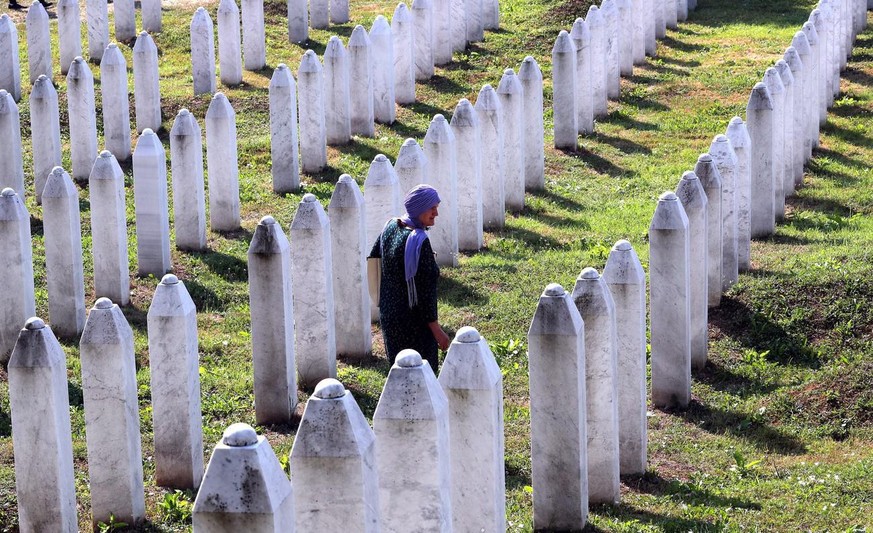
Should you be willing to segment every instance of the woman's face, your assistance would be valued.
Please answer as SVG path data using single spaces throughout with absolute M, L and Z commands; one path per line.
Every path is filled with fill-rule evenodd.
M 437 204 L 432 207 L 418 216 L 418 221 L 422 223 L 425 227 L 432 227 L 435 223 L 435 219 L 438 215 L 438 208 L 439 204 Z

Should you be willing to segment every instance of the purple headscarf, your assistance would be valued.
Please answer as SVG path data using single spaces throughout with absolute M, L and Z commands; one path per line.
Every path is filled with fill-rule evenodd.
M 417 292 L 414 280 L 418 268 L 421 248 L 424 242 L 428 237 L 425 226 L 418 220 L 419 216 L 441 202 L 440 198 L 435 188 L 425 184 L 414 187 L 408 192 L 404 199 L 405 214 L 401 217 L 401 221 L 407 226 L 413 228 L 412 234 L 407 239 L 404 252 L 405 277 L 407 284 L 409 309 L 418 304 Z

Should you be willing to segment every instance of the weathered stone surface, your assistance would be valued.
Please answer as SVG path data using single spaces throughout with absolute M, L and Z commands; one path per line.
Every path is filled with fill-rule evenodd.
M 687 407 L 690 401 L 691 380 L 690 289 L 690 263 L 689 256 L 688 219 L 677 196 L 670 191 L 660 196 L 649 230 L 650 254 L 650 289 L 652 401 L 655 407 Z
M 483 226 L 487 229 L 500 229 L 504 227 L 505 219 L 505 163 L 504 150 L 503 107 L 500 99 L 491 85 L 487 84 L 480 89 L 476 103 L 474 107 L 479 118 L 481 142 L 483 217 Z
M 277 193 L 289 193 L 296 192 L 300 187 L 298 142 L 297 125 L 297 92 L 296 83 L 290 69 L 283 63 L 278 65 L 274 71 L 269 87 L 272 177 L 273 191 Z
M 796 139 L 794 129 L 795 114 L 803 114 L 801 110 L 795 108 L 796 92 L 795 81 L 788 65 L 783 59 L 776 62 L 775 67 L 781 78 L 786 91 L 784 100 L 783 127 L 784 136 L 783 171 L 783 190 L 785 197 L 793 196 L 795 191 L 795 155 Z M 801 105 L 803 100 L 797 100 Z
M 644 0 L 643 12 L 644 24 L 644 46 L 645 54 L 650 57 L 655 57 L 657 49 L 657 17 L 656 13 L 659 11 L 655 6 L 656 0 Z
M 620 500 L 619 463 L 618 389 L 617 366 L 615 308 L 608 286 L 595 269 L 590 267 L 583 269 L 576 281 L 572 297 L 585 325 L 585 358 L 587 422 L 588 498 L 589 503 L 616 503 Z
M 139 137 L 133 159 L 134 198 L 135 202 L 138 274 L 142 276 L 152 275 L 161 276 L 171 269 L 171 261 L 169 237 L 169 211 L 167 187 L 166 158 L 165 152 L 160 140 L 152 130 L 146 129 Z
M 20 113 L 13 96 L 4 89 L 0 89 L 0 137 L 6 140 L 0 144 L 0 186 L 12 188 L 20 197 L 24 198 L 25 192 L 20 120 Z
M 213 94 L 216 90 L 214 28 L 212 20 L 205 8 L 199 7 L 195 12 L 190 26 L 191 52 L 193 85 L 195 96 L 201 94 Z
M 506 209 L 512 211 L 520 211 L 524 206 L 524 184 L 525 160 L 523 147 L 526 126 L 524 112 L 524 90 L 518 77 L 512 69 L 505 69 L 497 90 L 503 112 L 502 128 L 503 132 L 504 196 Z
M 374 119 L 378 122 L 385 124 L 390 124 L 394 122 L 396 114 L 395 103 L 396 98 L 395 91 L 395 74 L 394 39 L 391 27 L 383 15 L 378 15 L 374 21 L 369 34 L 371 46 L 371 68 L 373 88 L 373 97 Z M 410 77 L 409 79 L 414 82 L 414 78 Z
M 561 30 L 552 49 L 552 98 L 555 148 L 575 151 L 577 147 L 578 128 L 577 123 L 577 65 L 577 51 L 570 36 L 565 30 Z
M 428 170 L 426 182 L 431 185 L 438 191 L 441 201 L 439 206 L 440 220 L 429 231 L 429 239 L 439 266 L 458 266 L 458 230 L 459 197 L 458 180 L 457 144 L 453 131 L 443 115 L 438 114 L 433 117 L 424 139 L 423 148 L 428 160 Z
M 157 47 L 148 33 L 142 31 L 139 35 L 133 48 L 133 62 L 135 113 L 137 130 L 140 134 L 146 129 L 159 130 L 161 126 L 161 113 Z
M 349 22 L 349 0 L 330 0 L 330 22 L 334 24 L 343 24 Z
M 154 441 L 155 483 L 160 486 L 182 489 L 194 489 L 199 487 L 203 473 L 203 452 L 197 323 L 197 310 L 183 282 L 174 275 L 166 274 L 157 287 L 147 313 L 150 376 Z
M 806 118 L 803 112 L 805 108 L 805 91 L 807 83 L 805 78 L 807 75 L 806 68 L 796 50 L 793 46 L 789 46 L 783 56 L 791 71 L 795 83 L 794 100 L 795 108 L 802 112 L 793 114 L 794 145 L 793 150 L 793 169 L 792 174 L 795 187 L 802 184 L 805 159 L 805 146 L 804 142 Z
M 751 236 L 750 217 L 751 195 L 751 165 L 752 149 L 751 140 L 745 123 L 740 117 L 736 116 L 731 119 L 726 134 L 735 152 L 737 159 L 735 190 L 737 221 L 737 254 L 739 271 L 748 271 L 750 267 L 750 242 Z
M 453 22 L 451 14 L 451 10 L 452 0 L 431 0 L 433 9 L 432 28 L 432 45 L 433 60 L 435 65 L 445 65 L 452 61 L 453 46 L 452 41 L 452 31 Z
M 451 129 L 454 134 L 457 147 L 457 206 L 458 246 L 460 250 L 476 251 L 482 248 L 484 244 L 482 202 L 481 139 L 478 116 L 472 104 L 466 99 L 462 99 L 456 107 L 451 120 Z
M 82 331 L 85 321 L 85 299 L 84 276 L 78 190 L 67 172 L 61 167 L 55 167 L 49 175 L 43 193 L 43 227 L 45 246 L 46 276 L 50 319 L 54 329 L 60 337 L 76 338 Z
M 329 220 L 321 205 L 313 194 L 305 194 L 298 208 L 290 227 L 291 247 L 291 270 L 294 288 L 293 295 L 295 312 L 295 352 L 299 379 L 304 385 L 313 386 L 323 379 L 336 377 L 336 347 L 334 317 L 334 297 L 330 226 Z
M 53 65 L 50 39 L 49 16 L 41 2 L 34 1 L 28 9 L 25 21 L 27 49 L 30 83 L 34 84 L 40 76 L 45 76 L 51 81 Z
M 532 56 L 527 56 L 523 61 L 519 70 L 518 76 L 523 89 L 524 139 L 523 143 L 524 155 L 524 176 L 525 190 L 541 190 L 545 189 L 544 164 L 544 128 L 543 105 L 543 76 L 538 64 Z
M 631 9 L 631 0 L 615 0 L 615 4 L 618 11 L 618 22 L 617 35 L 619 35 L 619 72 L 621 76 L 631 76 L 633 73 L 633 67 L 634 25 Z M 680 3 L 684 3 L 684 0 L 680 0 Z
M 350 141 L 351 135 L 349 68 L 349 61 L 347 51 L 338 37 L 332 36 L 328 42 L 323 56 L 324 64 L 324 102 L 326 133 L 327 143 L 331 145 L 341 145 L 346 144 Z
M 736 204 L 737 158 L 729 139 L 724 135 L 717 135 L 711 143 L 709 152 L 719 171 L 722 181 L 722 224 L 721 228 L 722 238 L 722 275 L 721 290 L 725 291 L 738 281 L 737 236 L 738 232 L 737 227 Z
M 451 452 L 451 471 L 460 473 L 454 477 L 452 487 L 452 506 L 454 531 L 506 531 L 502 374 L 486 341 L 473 327 L 462 327 L 457 333 L 448 351 L 439 376 L 439 382 L 448 400 Z
M 67 97 L 68 119 L 70 131 L 70 147 L 72 166 L 72 177 L 77 181 L 86 181 L 90 174 L 93 163 L 97 155 L 96 109 L 94 83 L 92 72 L 83 58 L 79 55 L 70 63 L 67 75 Z
M 769 236 L 775 231 L 774 174 L 774 107 L 770 92 L 764 83 L 758 82 L 752 90 L 746 109 L 746 122 L 752 145 L 751 181 L 750 232 L 752 238 Z
M 373 55 L 371 42 L 366 30 L 360 24 L 353 29 L 348 45 L 350 109 L 351 134 L 369 137 L 375 136 L 374 111 L 374 79 L 375 73 L 372 60 Z
M 206 241 L 205 190 L 202 139 L 201 129 L 195 117 L 186 109 L 182 109 L 176 116 L 170 134 L 171 168 L 174 208 L 174 220 L 176 247 L 183 250 L 206 250 Z
M 646 469 L 647 451 L 646 388 L 646 278 L 638 256 L 628 241 L 620 240 L 611 249 L 602 276 L 608 286 L 616 308 L 617 350 L 617 362 L 620 471 L 622 475 L 643 473 Z
M 141 14 L 143 31 L 151 33 L 157 33 L 161 31 L 162 27 L 162 15 L 161 8 L 162 0 L 141 0 Z
M 253 367 L 254 375 L 255 416 L 258 424 L 289 423 L 297 402 L 297 388 L 294 349 L 294 325 L 292 291 L 290 244 L 280 226 L 272 216 L 265 216 L 256 227 L 248 252 L 249 303 L 251 315 Z
M 820 94 L 820 87 L 822 76 L 820 59 L 821 51 L 821 42 L 813 23 L 809 21 L 803 23 L 802 30 L 806 37 L 809 47 L 809 61 L 812 67 L 811 85 L 809 92 L 809 99 L 807 102 L 808 122 L 811 149 L 819 147 L 820 127 L 820 106 L 819 102 Z
M 295 507 L 296 529 L 300 531 L 331 531 L 347 529 L 368 533 L 379 532 L 379 487 L 376 468 L 375 445 L 375 434 L 349 391 L 345 390 L 342 384 L 334 379 L 325 379 L 318 384 L 308 401 L 294 441 L 289 460 L 294 484 L 305 489 L 295 491 Z
M 231 231 L 240 228 L 239 172 L 238 165 L 238 151 L 235 112 L 224 93 L 218 92 L 213 96 L 206 114 L 207 169 L 208 173 L 210 226 L 216 231 Z
M 107 0 L 86 0 L 86 13 L 89 57 L 92 62 L 101 62 L 105 51 L 110 43 L 109 39 L 108 10 Z
M 335 186 L 328 209 L 330 224 L 332 263 L 331 273 L 333 277 L 336 354 L 353 357 L 364 357 L 372 351 L 372 338 L 370 326 L 370 304 L 366 274 L 366 256 L 369 252 L 371 243 L 366 238 L 365 200 L 359 186 L 348 174 L 343 174 Z
M 324 91 L 324 81 L 322 65 L 315 53 L 311 50 L 307 50 L 303 56 L 298 70 L 299 100 L 300 155 L 303 172 L 311 173 L 318 172 L 327 165 L 326 131 L 324 110 L 325 106 Z
M 803 150 L 804 154 L 804 160 L 808 160 L 811 156 L 813 147 L 813 130 L 816 126 L 812 124 L 814 115 L 810 116 L 809 112 L 812 107 L 814 99 L 814 92 L 819 80 L 819 72 L 807 36 L 803 31 L 798 31 L 793 38 L 791 44 L 795 49 L 804 67 L 809 67 L 804 78 L 804 85 L 803 92 L 806 103 L 804 117 L 804 146 Z M 774 117 L 774 125 L 777 119 Z
M 15 24 L 8 15 L 4 13 L 0 17 L 0 89 L 7 91 L 13 98 L 16 103 L 21 99 L 21 88 L 19 55 L 18 34 Z
M 722 178 L 711 154 L 705 153 L 699 156 L 694 170 L 707 196 L 707 236 L 706 240 L 707 266 L 707 295 L 708 307 L 716 307 L 720 305 L 722 293 L 723 248 L 722 215 Z
M 708 352 L 708 276 L 709 272 L 707 243 L 708 231 L 707 222 L 708 202 L 706 193 L 695 172 L 685 172 L 677 187 L 675 194 L 679 198 L 688 219 L 689 260 L 689 278 L 691 363 L 692 369 L 700 369 L 705 366 Z
M 646 48 L 647 28 L 648 24 L 646 7 L 650 0 L 631 0 L 630 11 L 631 11 L 632 27 L 631 35 L 632 45 L 632 53 L 633 65 L 641 65 L 645 63 Z
M 263 0 L 241 0 L 242 40 L 244 64 L 245 70 L 256 71 L 263 69 L 266 65 L 266 51 L 264 17 L 264 5 Z
M 124 174 L 115 157 L 108 151 L 102 151 L 95 161 L 89 179 L 89 188 L 91 212 L 92 250 L 95 296 L 106 297 L 122 305 L 129 304 L 129 267 L 124 180 Z
M 413 0 L 411 7 L 414 29 L 413 39 L 415 67 L 415 80 L 426 80 L 434 75 L 434 39 L 435 31 L 433 19 L 433 5 L 431 0 Z
M 122 521 L 132 525 L 145 518 L 145 510 L 140 428 L 133 333 L 120 308 L 106 298 L 100 298 L 90 310 L 80 342 L 80 353 L 82 376 L 82 388 L 91 495 L 91 522 L 96 527 L 99 522 L 110 522 L 110 515 L 117 521 Z
M 105 48 L 100 65 L 100 78 L 103 119 L 103 132 L 105 149 L 111 152 L 118 161 L 127 161 L 131 155 L 130 110 L 128 92 L 128 77 L 126 60 L 116 44 L 112 43 Z
M 607 53 L 608 40 L 607 31 L 607 25 L 603 15 L 597 5 L 591 5 L 588 10 L 586 20 L 591 36 L 591 51 L 589 55 L 591 61 L 590 76 L 592 80 L 591 88 L 592 92 L 592 106 L 594 118 L 601 118 L 607 116 L 607 88 L 608 84 Z M 577 54 L 579 48 L 577 43 Z
M 218 46 L 220 77 L 222 83 L 227 86 L 232 86 L 240 84 L 242 80 L 242 66 L 240 24 L 240 13 L 235 0 L 220 0 L 217 16 L 218 20 Z
M 0 257 L 0 265 L 9 282 L 7 289 L 0 294 L 0 362 L 6 362 L 16 343 L 20 330 L 27 319 L 35 315 L 34 285 L 30 221 L 30 216 L 22 200 L 12 188 L 4 188 L 0 194 L 0 247 L 4 252 Z
M 404 2 L 399 2 L 394 12 L 391 21 L 391 30 L 393 42 L 393 58 L 394 88 L 395 100 L 397 104 L 409 104 L 415 102 L 415 85 L 417 60 L 415 36 L 416 28 L 413 15 Z
M 65 353 L 52 332 L 41 318 L 29 318 L 20 332 L 8 366 L 9 408 L 11 414 L 12 440 L 15 457 L 15 481 L 18 510 L 18 525 L 22 531 L 49 531 L 72 533 L 78 532 L 66 360 Z
M 593 73 L 595 59 L 591 56 L 594 50 L 592 43 L 591 34 L 588 24 L 581 18 L 576 18 L 570 33 L 576 49 L 576 86 L 575 95 L 576 109 L 576 121 L 578 133 L 594 133 L 594 99 L 595 95 Z
M 620 67 L 619 63 L 620 47 L 620 38 L 618 24 L 618 11 L 614 0 L 603 0 L 601 3 L 601 14 L 603 15 L 606 26 L 606 50 L 607 94 L 608 99 L 615 100 L 619 97 L 620 87 Z
M 237 422 L 226 429 L 221 441 L 214 448 L 193 508 L 193 530 L 198 533 L 231 533 L 243 531 L 254 533 L 269 533 L 283 531 L 294 532 L 294 500 L 292 486 L 281 465 L 265 437 L 257 435 L 252 427 Z M 247 482 L 240 483 L 241 478 Z
M 495 30 L 499 29 L 499 0 L 482 0 L 483 10 L 483 25 L 485 30 Z
M 329 0 L 310 0 L 309 5 L 309 23 L 311 28 L 316 29 L 327 29 L 329 25 Z
M 413 350 L 403 350 L 398 355 L 389 373 L 373 417 L 374 430 L 376 437 L 376 461 L 378 473 L 381 531 L 399 533 L 417 530 L 447 533 L 452 531 L 452 496 L 449 415 L 448 400 L 430 366 Z M 402 500 L 403 505 L 395 505 Z
M 303 43 L 309 39 L 309 12 L 306 0 L 287 0 L 288 33 L 289 41 L 293 43 Z
M 767 86 L 773 106 L 773 128 L 772 161 L 774 208 L 774 216 L 776 221 L 784 219 L 785 203 L 784 178 L 784 159 L 785 135 L 784 118 L 786 94 L 785 88 L 777 71 L 774 67 L 769 67 L 764 75 L 763 81 Z
M 531 419 L 531 438 L 534 529 L 579 530 L 585 528 L 588 512 L 587 432 L 585 358 L 585 330 L 583 321 L 570 295 L 559 284 L 549 284 L 541 296 L 528 333 Z
M 465 23 L 466 40 L 469 42 L 480 42 L 484 41 L 484 7 L 486 0 L 465 0 L 465 7 L 466 12 Z
M 81 17 L 78 1 L 74 0 L 59 0 L 56 9 L 58 21 L 58 35 L 60 66 L 60 71 L 62 75 L 67 75 L 71 64 L 75 58 L 82 55 Z
M 137 34 L 136 29 L 136 11 L 135 0 L 114 0 L 113 5 L 113 10 L 115 30 L 115 39 L 119 42 L 129 42 L 134 40 Z
M 409 191 L 414 187 L 425 182 L 427 174 L 428 159 L 421 147 L 415 139 L 409 138 L 402 143 L 396 162 L 395 160 L 394 168 L 399 184 L 399 192 Z
M 30 97 L 31 129 L 34 180 L 35 192 L 37 203 L 41 203 L 42 192 L 48 177 L 54 167 L 62 164 L 58 95 L 52 82 L 47 76 L 41 75 L 34 84 Z
M 371 163 L 364 185 L 364 194 L 366 202 L 366 241 L 369 247 L 374 243 L 389 219 L 393 217 L 398 217 L 404 213 L 401 200 L 402 196 L 397 175 L 388 158 L 382 154 L 378 154 Z

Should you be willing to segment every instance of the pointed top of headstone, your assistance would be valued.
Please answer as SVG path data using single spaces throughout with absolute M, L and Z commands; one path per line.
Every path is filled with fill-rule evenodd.
M 173 274 L 165 274 L 161 280 L 161 285 L 175 285 L 180 282 L 177 276 Z
M 486 340 L 479 333 L 474 327 L 466 326 L 459 329 L 449 348 L 439 376 L 439 382 L 444 389 L 483 390 L 489 390 L 499 387 L 502 376 L 499 368 Z
M 124 180 L 123 171 L 114 155 L 107 150 L 103 150 L 97 157 L 90 173 L 89 180 Z
M 394 365 L 403 368 L 413 368 L 422 366 L 424 364 L 421 356 L 417 351 L 410 349 L 403 349 L 397 356 Z
M 797 50 L 794 46 L 789 46 L 786 50 L 783 56 L 791 69 L 793 74 L 797 75 L 798 72 L 802 72 L 804 68 L 804 65 Z
M 521 80 L 537 80 L 541 81 L 543 78 L 541 70 L 535 59 L 531 56 L 526 56 L 522 62 L 518 74 L 518 78 Z
M 127 64 L 123 54 L 115 42 L 109 44 L 105 50 L 102 58 L 100 62 L 100 67 L 114 67 L 118 66 L 126 68 Z
M 346 391 L 342 383 L 335 379 L 331 378 L 327 378 L 320 381 L 316 386 L 313 393 L 313 396 L 320 399 L 336 399 L 344 397 L 346 393 Z
M 148 32 L 144 31 L 139 33 L 133 48 L 133 54 L 146 54 L 157 53 L 157 49 L 153 39 Z
M 582 280 L 598 280 L 600 277 L 600 275 L 596 269 L 592 267 L 585 267 L 580 273 L 577 279 Z
M 323 56 L 326 61 L 328 57 L 332 58 L 341 58 L 346 56 L 346 52 L 341 40 L 335 35 L 330 37 L 327 43 Z
M 632 250 L 632 246 L 630 242 L 624 239 L 620 239 L 614 244 L 613 249 L 617 251 L 624 252 Z
M 823 27 L 824 21 L 824 15 L 822 9 L 816 8 L 811 11 L 809 18 L 809 21 L 812 22 L 815 27 L 817 32 L 820 32 Z
M 308 193 L 303 196 L 290 226 L 290 231 L 303 231 L 323 229 L 329 228 L 329 220 L 321 204 L 313 194 Z
M 817 46 L 819 41 L 819 37 L 817 31 L 813 22 L 808 21 L 803 23 L 802 30 L 806 36 L 810 46 Z
M 468 326 L 464 326 L 457 331 L 454 341 L 460 343 L 477 343 L 481 340 L 481 336 L 478 331 L 474 327 Z
M 641 285 L 645 284 L 645 273 L 637 255 L 632 246 L 627 240 L 622 239 L 616 242 L 610 252 L 602 274 L 603 279 L 609 284 L 636 285 Z
M 408 23 L 412 21 L 412 17 L 408 7 L 405 2 L 399 2 L 394 11 L 392 18 L 392 26 L 395 22 L 402 23 Z
M 50 99 L 57 99 L 57 92 L 51 80 L 46 75 L 40 75 L 34 83 L 30 97 L 30 101 Z
M 375 419 L 423 420 L 439 419 L 448 407 L 448 401 L 429 364 L 425 363 L 418 351 L 407 349 L 399 353 L 390 371 L 373 417 Z
M 61 166 L 55 166 L 50 173 L 45 184 L 42 195 L 42 199 L 51 198 L 68 198 L 73 197 L 78 198 L 78 191 L 69 174 Z
M 801 59 L 811 53 L 810 47 L 810 43 L 805 32 L 799 31 L 794 34 L 792 41 L 791 46 L 793 46 L 801 57 Z
M 478 117 L 472 104 L 466 98 L 462 98 L 457 104 L 452 117 L 451 122 L 452 127 L 458 127 L 462 128 L 467 127 L 476 127 L 478 124 Z
M 14 189 L 7 187 L 0 192 L 0 221 L 10 221 L 29 220 L 30 216 L 23 202 Z
M 586 267 L 581 272 L 576 281 L 572 295 L 573 300 L 584 321 L 593 316 L 601 316 L 610 312 L 614 314 L 614 304 L 608 286 L 597 270 L 592 267 Z
M 746 124 L 739 116 L 735 116 L 731 120 L 726 131 L 726 133 L 734 149 L 749 148 L 751 147 L 751 141 Z
M 335 187 L 330 200 L 328 208 L 330 213 L 333 213 L 335 209 L 360 208 L 364 207 L 364 197 L 358 185 L 352 177 L 347 174 L 342 174 Z
M 588 10 L 587 15 L 585 19 L 589 26 L 590 29 L 595 26 L 599 27 L 604 24 L 603 14 L 601 12 L 600 8 L 596 5 L 591 5 Z
M 270 90 L 289 87 L 296 87 L 296 83 L 290 70 L 285 63 L 280 63 L 276 68 L 271 78 L 269 86 Z
M 766 69 L 762 82 L 766 84 L 771 96 L 777 97 L 785 92 L 785 86 L 784 86 L 777 70 L 773 66 Z
M 688 229 L 688 219 L 683 207 L 679 199 L 673 191 L 667 191 L 660 195 L 655 212 L 652 219 L 649 231 Z
M 323 69 L 321 62 L 313 50 L 307 50 L 302 56 L 300 65 L 298 69 L 298 76 L 302 73 L 320 73 Z
M 371 40 L 375 36 L 389 36 L 392 34 L 390 25 L 387 20 L 384 16 L 380 14 L 375 19 L 371 27 L 370 34 Z
M 589 25 L 583 18 L 579 17 L 574 22 L 571 28 L 570 34 L 569 34 L 577 49 L 590 47 L 591 39 L 591 33 Z
M 93 74 L 82 56 L 77 56 L 70 64 L 67 75 L 68 84 L 72 81 L 91 78 L 93 81 Z
M 747 106 L 747 110 L 773 110 L 773 102 L 770 91 L 767 85 L 762 82 L 758 82 L 752 89 Z
M 247 424 L 243 423 L 234 423 L 227 427 L 223 433 L 222 438 L 222 443 L 227 446 L 232 447 L 241 447 L 252 446 L 258 443 L 258 436 L 255 430 Z
M 489 111 L 499 111 L 502 106 L 496 92 L 490 84 L 486 84 L 480 89 L 475 106 L 476 110 Z
M 562 286 L 556 283 L 551 283 L 545 289 L 539 300 L 529 331 L 528 335 L 549 335 L 578 336 L 584 329 L 584 323 L 572 299 Z
M 708 153 L 704 153 L 699 156 L 694 171 L 700 181 L 701 185 L 706 189 L 716 188 L 720 190 L 722 183 L 722 179 L 712 155 Z
M 42 329 L 46 327 L 45 321 L 38 317 L 30 317 L 25 323 L 24 329 L 29 331 Z
M 13 113 L 17 114 L 19 112 L 16 104 L 12 95 L 5 90 L 0 90 L 0 114 L 8 114 Z
M 248 254 L 280 254 L 290 249 L 290 244 L 286 236 L 281 227 L 272 216 L 269 215 L 262 218 L 256 227 L 248 250 Z
M 427 163 L 427 157 L 422 148 L 416 140 L 412 138 L 407 138 L 403 143 L 401 147 L 395 164 L 395 168 L 419 168 Z
M 411 6 L 411 10 L 432 9 L 432 4 L 431 0 L 413 0 Z
M 157 286 L 154 293 L 153 298 L 148 310 L 148 317 L 153 320 L 153 317 L 175 317 L 194 316 L 196 313 L 196 307 L 185 286 L 174 274 L 167 274 L 162 277 L 161 281 Z
M 266 215 L 260 219 L 259 224 L 269 225 L 277 223 L 274 217 L 270 215 Z
M 8 364 L 9 368 L 29 368 L 66 367 L 66 357 L 63 350 L 51 328 L 47 326 L 44 320 L 38 317 L 31 317 L 25 322 L 24 327 L 20 331 Z
M 219 15 L 224 14 L 239 13 L 239 9 L 235 0 L 220 0 L 218 11 Z
M 188 109 L 184 108 L 178 112 L 170 131 L 171 137 L 192 136 L 200 137 L 201 131 L 198 122 L 192 113 Z
M 692 171 L 686 171 L 683 174 L 675 193 L 686 210 L 704 210 L 709 202 L 705 191 L 696 173 Z
M 518 77 L 512 69 L 505 69 L 498 86 L 497 93 L 500 94 L 508 94 L 519 95 L 523 94 L 523 88 Z
M 150 129 L 146 128 L 139 137 L 134 152 L 134 157 L 136 158 L 142 156 L 148 157 L 151 156 L 164 156 L 165 152 L 162 144 L 158 136 Z
M 225 119 L 235 117 L 235 112 L 228 99 L 222 92 L 216 92 L 213 96 L 207 110 L 206 119 Z
M 353 30 L 348 43 L 348 48 L 357 47 L 370 47 L 370 38 L 366 30 L 363 26 L 359 24 Z
M 192 17 L 192 20 L 190 25 L 193 32 L 195 29 L 204 28 L 209 28 L 213 26 L 212 20 L 208 12 L 203 6 L 197 8 L 197 9 Z
M 41 21 L 43 20 L 47 21 L 49 17 L 47 12 L 43 5 L 37 0 L 35 0 L 28 9 L 26 16 L 27 22 Z
M 387 157 L 382 154 L 378 154 L 372 162 L 369 168 L 368 174 L 365 180 L 365 189 L 369 186 L 375 186 L 398 185 L 399 181 L 394 169 Z
M 788 64 L 784 59 L 781 59 L 776 62 L 775 67 L 779 74 L 783 83 L 786 88 L 790 87 L 794 85 L 794 77 Z
M 435 114 L 427 130 L 424 140 L 424 145 L 431 144 L 437 144 L 452 143 L 455 141 L 454 134 L 452 131 L 448 122 L 442 114 Z
M 87 317 L 80 341 L 80 346 L 84 345 L 119 344 L 123 342 L 133 342 L 133 333 L 121 309 L 108 298 L 102 297 L 95 302 Z
M 7 33 L 15 29 L 14 24 L 9 16 L 5 13 L 0 16 L 0 33 Z
M 548 284 L 543 293 L 543 296 L 554 297 L 560 297 L 565 296 L 566 292 L 563 287 L 559 284 L 555 283 Z
M 552 51 L 553 54 L 558 53 L 558 54 L 569 53 L 576 53 L 576 46 L 570 36 L 565 30 L 561 30 L 556 39 Z

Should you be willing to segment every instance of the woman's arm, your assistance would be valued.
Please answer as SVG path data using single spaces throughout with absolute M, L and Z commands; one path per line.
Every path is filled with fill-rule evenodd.
M 428 323 L 428 327 L 430 328 L 431 332 L 439 347 L 441 349 L 445 351 L 448 350 L 450 344 L 450 340 L 448 336 L 445 332 L 441 327 L 437 321 L 432 322 Z

